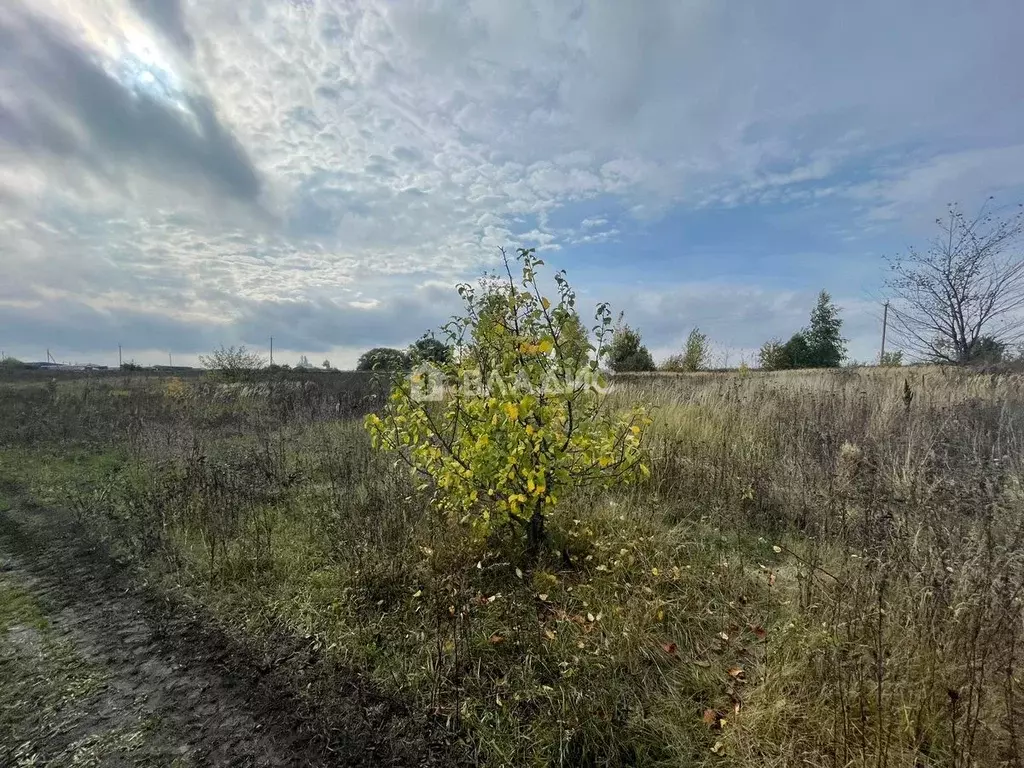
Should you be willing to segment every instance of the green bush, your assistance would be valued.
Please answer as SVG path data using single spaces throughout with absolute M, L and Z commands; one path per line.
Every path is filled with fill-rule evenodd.
M 401 350 L 392 348 L 378 347 L 367 351 L 361 355 L 357 363 L 357 371 L 375 371 L 397 373 L 410 371 L 412 364 L 409 354 Z
M 609 367 L 615 372 L 647 372 L 657 370 L 650 352 L 641 342 L 641 333 L 627 325 L 622 325 L 613 332 L 612 340 L 606 352 Z

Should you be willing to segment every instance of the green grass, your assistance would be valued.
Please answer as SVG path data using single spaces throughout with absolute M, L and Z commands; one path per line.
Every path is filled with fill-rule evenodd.
M 48 625 L 33 596 L 28 591 L 9 582 L 0 580 L 0 633 L 5 633 L 15 626 L 24 626 L 39 631 L 45 630 Z

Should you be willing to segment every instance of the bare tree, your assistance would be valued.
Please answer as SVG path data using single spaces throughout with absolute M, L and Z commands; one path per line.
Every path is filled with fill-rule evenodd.
M 222 346 L 207 355 L 199 355 L 199 361 L 202 366 L 228 379 L 237 379 L 258 371 L 266 365 L 266 359 L 256 352 L 248 350 L 244 345 L 237 347 L 232 346 L 226 347 Z
M 971 362 L 991 346 L 1011 344 L 1024 338 L 1024 260 L 1016 246 L 1024 230 L 1024 210 L 1019 209 L 1008 215 L 996 215 L 988 202 L 975 218 L 966 217 L 957 204 L 949 204 L 947 217 L 935 220 L 941 232 L 924 251 L 911 248 L 906 254 L 890 259 L 891 273 L 884 283 L 891 300 L 890 310 L 893 331 L 907 350 L 918 356 L 937 361 L 961 364 Z

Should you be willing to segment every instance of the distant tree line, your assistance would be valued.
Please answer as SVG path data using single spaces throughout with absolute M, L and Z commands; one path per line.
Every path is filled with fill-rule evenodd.
M 1024 261 L 1018 246 L 1024 230 L 1024 208 L 1019 207 L 1009 215 L 996 215 L 987 204 L 975 218 L 969 218 L 953 203 L 944 218 L 935 220 L 940 232 L 924 251 L 912 248 L 903 255 L 888 259 L 890 269 L 883 283 L 889 300 L 890 336 L 899 348 L 881 352 L 877 362 L 885 368 L 903 365 L 905 352 L 922 361 L 959 364 L 996 363 L 1008 359 L 1012 349 L 1024 339 Z M 757 356 L 763 370 L 835 368 L 847 361 L 847 340 L 842 336 L 843 318 L 827 290 L 820 291 L 807 326 L 794 332 L 787 340 L 773 338 L 763 343 Z M 681 350 L 657 365 L 638 328 L 625 323 L 621 314 L 599 361 L 614 372 L 697 372 L 711 368 L 712 346 L 709 338 L 699 327 L 690 330 Z M 453 348 L 428 334 L 406 348 L 374 347 L 358 358 L 357 370 L 402 373 L 424 363 L 446 364 L 452 361 Z M 243 347 L 224 347 L 200 358 L 202 365 L 229 377 L 266 367 L 264 357 Z M 587 328 L 577 319 L 563 330 L 571 355 L 587 360 L 592 351 Z M 500 313 L 501 307 L 485 307 L 481 320 L 486 327 L 488 313 Z M 315 368 L 304 355 L 296 367 L 303 370 Z M 332 370 L 329 360 L 324 360 L 320 368 Z
M 358 360 L 356 369 L 360 371 L 409 372 L 415 366 L 425 363 L 432 363 L 440 365 L 450 362 L 453 352 L 451 347 L 430 335 L 425 335 L 404 350 L 394 348 L 382 347 L 373 348 L 363 353 Z

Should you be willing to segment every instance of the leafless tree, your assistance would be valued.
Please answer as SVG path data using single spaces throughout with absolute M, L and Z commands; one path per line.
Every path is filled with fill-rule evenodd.
M 207 355 L 199 355 L 199 361 L 202 366 L 229 379 L 239 378 L 243 376 L 261 370 L 266 364 L 266 359 L 256 352 L 248 350 L 244 345 L 237 347 L 233 346 L 227 347 L 222 346 Z
M 1024 230 L 1024 210 L 1020 206 L 1010 214 L 992 211 L 991 197 L 976 217 L 969 219 L 956 204 L 949 204 L 947 216 L 936 220 L 940 233 L 923 252 L 912 248 L 906 254 L 889 259 L 891 271 L 884 283 L 891 301 L 892 330 L 907 350 L 917 356 L 937 361 L 961 364 L 971 362 L 989 350 L 1019 342 L 1024 336 L 1024 263 L 1018 243 Z

